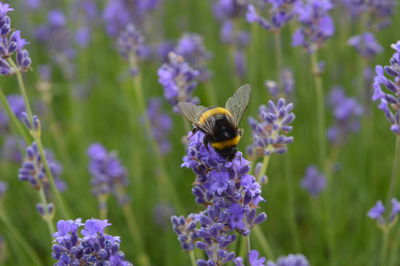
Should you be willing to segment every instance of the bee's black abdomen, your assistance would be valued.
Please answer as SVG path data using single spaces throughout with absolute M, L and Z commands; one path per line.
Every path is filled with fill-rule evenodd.
M 231 146 L 227 148 L 223 149 L 220 149 L 214 148 L 215 151 L 224 158 L 229 161 L 233 160 L 237 151 L 237 146 L 235 145 L 236 146 Z

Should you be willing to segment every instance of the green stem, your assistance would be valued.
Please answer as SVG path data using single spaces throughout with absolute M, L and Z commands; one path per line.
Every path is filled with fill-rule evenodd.
M 43 265 L 35 252 L 26 240 L 19 232 L 15 226 L 13 224 L 8 218 L 3 207 L 0 207 L 0 219 L 4 224 L 7 229 L 11 234 L 15 240 L 19 243 L 30 258 L 32 264 L 37 265 Z
M 197 265 L 196 260 L 195 253 L 194 255 L 194 250 L 192 250 L 189 252 L 191 264 L 192 266 L 196 266 Z
M 288 201 L 288 209 L 287 207 L 288 215 L 289 225 L 291 229 L 295 251 L 299 251 L 300 247 L 300 244 L 298 228 L 296 223 L 296 219 L 294 203 L 294 199 L 293 178 L 290 158 L 290 154 L 288 153 L 284 155 L 284 167 L 285 177 L 287 185 Z
M 43 160 L 45 171 L 50 183 L 50 185 L 55 196 L 56 201 L 59 206 L 64 217 L 65 218 L 69 217 L 68 213 L 58 190 L 55 183 L 52 173 L 49 167 L 47 159 L 45 155 L 44 148 L 42 144 L 41 139 L 39 134 L 32 134 L 32 136 L 36 142 L 40 155 Z M 22 94 L 24 99 L 25 107 L 27 111 L 28 118 L 31 124 L 33 121 L 33 114 L 30 105 L 28 96 L 21 73 L 11 58 L 9 58 L 8 61 L 15 71 L 17 77 L 18 85 Z
M 43 205 L 44 211 L 43 219 L 46 221 L 51 238 L 55 232 L 55 228 L 53 222 L 53 215 L 48 213 L 48 207 L 47 209 L 48 203 L 45 194 L 43 184 L 40 187 L 39 193 L 40 197 L 41 204 Z
M 265 236 L 262 231 L 258 225 L 257 225 L 253 228 L 255 236 L 261 246 L 261 247 L 267 256 L 269 260 L 275 260 L 271 247 L 268 242 Z
M 317 107 L 317 121 L 318 149 L 319 147 L 318 153 L 320 161 L 320 166 L 322 170 L 325 162 L 326 151 L 325 142 L 325 118 L 324 99 L 324 95 L 322 81 L 318 68 L 318 60 L 317 53 L 315 52 L 311 54 L 311 59 L 312 71 L 314 76 L 315 84 Z
M 156 158 L 155 158 L 159 166 L 160 170 L 159 174 L 160 178 L 160 196 L 163 197 L 165 188 L 168 191 L 172 201 L 173 201 L 175 206 L 177 210 L 183 210 L 177 197 L 177 194 L 172 185 L 168 176 L 163 157 L 162 156 L 158 145 L 155 139 L 153 138 L 151 126 L 147 113 L 147 109 L 142 89 L 141 78 L 139 74 L 133 78 L 134 80 L 134 89 L 138 107 L 140 111 L 143 116 L 145 126 L 145 130 L 148 135 Z
M 151 265 L 150 262 L 149 258 L 144 249 L 143 244 L 143 239 L 141 235 L 141 231 L 140 230 L 133 212 L 132 213 L 132 208 L 131 204 L 128 204 L 123 206 L 123 210 L 125 218 L 127 222 L 129 231 L 130 231 L 133 242 L 134 240 L 136 250 L 138 250 L 139 260 L 139 265 L 143 265 L 146 266 Z
M 282 52 L 281 33 L 280 31 L 279 31 L 274 34 L 275 48 L 276 55 L 277 69 L 277 81 L 280 82 L 280 74 L 283 68 Z
M 99 213 L 100 219 L 104 220 L 107 219 L 108 215 L 108 208 L 107 203 L 108 195 L 100 195 L 98 198 Z
M 59 191 L 58 190 L 55 183 L 54 178 L 49 166 L 47 158 L 46 158 L 44 149 L 40 136 L 36 136 L 35 139 L 41 158 L 43 158 L 43 162 L 46 174 L 49 180 L 51 188 L 58 206 L 59 206 L 63 216 L 66 219 L 70 217 L 70 216 L 65 206 Z
M 26 143 L 30 143 L 31 139 L 31 138 L 27 132 L 23 128 L 21 124 L 18 119 L 12 111 L 10 106 L 1 88 L 0 89 L 0 101 L 4 107 L 7 113 L 13 124 L 19 133 L 24 139 Z
M 394 158 L 393 163 L 391 176 L 389 188 L 387 198 L 387 202 L 388 204 L 391 198 L 392 198 L 394 193 L 397 192 L 398 179 L 400 163 L 400 137 L 399 134 L 396 138 L 396 142 Z
M 260 184 L 261 179 L 265 174 L 268 168 L 269 163 L 270 159 L 271 156 L 269 155 L 265 155 L 263 159 L 263 161 L 261 169 L 259 174 L 256 178 L 257 182 L 259 182 Z
M 386 264 L 388 248 L 389 237 L 389 233 L 390 229 L 388 228 L 383 228 L 382 231 L 382 243 L 380 255 L 380 265 L 388 265 Z
M 205 82 L 209 104 L 211 106 L 216 106 L 217 104 L 217 98 L 214 87 L 212 85 L 211 81 L 207 81 L 209 82 Z

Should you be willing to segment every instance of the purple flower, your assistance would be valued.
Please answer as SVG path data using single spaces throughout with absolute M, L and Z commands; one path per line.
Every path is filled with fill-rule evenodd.
M 383 48 L 382 47 L 377 41 L 374 36 L 372 32 L 367 32 L 362 34 L 351 37 L 348 41 L 349 45 L 354 47 L 359 54 L 366 59 L 369 60 L 373 59 L 376 55 L 383 52 Z
M 76 42 L 80 47 L 85 48 L 89 44 L 90 40 L 91 33 L 90 28 L 86 26 L 81 26 L 83 27 L 78 28 L 75 34 L 75 38 Z
M 170 224 L 169 223 L 171 217 L 175 212 L 174 208 L 171 205 L 163 203 L 158 203 L 160 204 L 157 204 L 153 211 L 153 218 L 156 224 L 166 231 L 168 225 L 168 228 Z
M 292 39 L 292 46 L 303 46 L 309 53 L 313 53 L 327 41 L 333 34 L 335 29 L 333 21 L 331 17 L 329 16 L 328 11 L 334 7 L 329 0 L 309 0 L 308 2 L 298 6 L 295 10 L 297 14 L 300 27 L 294 33 Z
M 5 160 L 12 162 L 19 163 L 21 163 L 23 155 L 22 156 L 21 150 L 25 148 L 25 143 L 22 139 L 12 136 L 7 136 L 4 141 L 3 146 L 1 149 L 1 157 Z
M 87 153 L 90 159 L 89 167 L 89 171 L 92 176 L 91 182 L 92 188 L 92 192 L 95 196 L 99 197 L 103 195 L 107 195 L 112 194 L 118 199 L 119 204 L 123 205 L 129 202 L 129 196 L 125 192 L 125 188 L 128 184 L 128 180 L 126 170 L 122 165 L 117 157 L 115 153 L 108 153 L 106 149 L 102 145 L 98 143 L 93 143 L 88 149 Z
M 334 145 L 339 145 L 343 144 L 346 140 L 350 133 L 357 132 L 359 129 L 359 119 L 363 113 L 363 109 L 360 105 L 355 98 L 349 98 L 345 96 L 343 89 L 339 87 L 335 87 L 330 93 L 329 98 L 329 106 L 333 108 L 334 124 L 328 129 L 327 134 L 328 140 Z
M 187 63 L 183 57 L 173 52 L 169 52 L 169 62 L 164 64 L 159 68 L 157 73 L 159 78 L 158 80 L 160 84 L 164 87 L 164 96 L 167 100 L 173 107 L 173 109 L 176 113 L 178 110 L 176 104 L 181 101 L 196 103 L 198 102 L 197 98 L 193 98 L 192 95 L 193 90 L 197 87 L 197 79 L 199 75 L 199 71 L 195 70 Z
M 249 23 L 257 23 L 265 29 L 270 31 L 277 32 L 292 19 L 295 14 L 295 10 L 300 7 L 300 1 L 296 0 L 292 0 L 288 1 L 284 0 L 262 0 L 255 3 L 259 4 L 256 6 L 252 5 L 248 5 L 247 8 L 246 18 Z M 262 12 L 268 15 L 268 19 L 258 14 Z
M 281 78 L 281 85 L 276 82 L 272 80 L 265 80 L 264 84 L 268 91 L 275 100 L 278 100 L 279 98 L 292 99 L 293 97 L 293 92 L 295 85 L 295 81 L 293 76 L 293 72 L 289 69 L 283 69 L 280 74 Z
M 124 30 L 120 32 L 118 39 L 118 47 L 121 54 L 124 58 L 133 64 L 134 69 L 132 69 L 133 73 L 137 74 L 138 70 L 137 65 L 140 60 L 146 59 L 149 55 L 149 48 L 145 45 L 145 41 L 143 36 L 140 30 L 136 28 L 133 24 L 128 24 Z
M 392 198 L 391 200 L 392 208 L 388 217 L 388 219 L 385 218 L 385 212 L 386 208 L 380 200 L 368 211 L 367 216 L 376 221 L 380 227 L 390 227 L 394 225 L 396 223 L 398 214 L 400 213 L 400 203 L 396 198 Z
M 174 52 L 182 56 L 193 68 L 199 72 L 198 79 L 202 81 L 208 80 L 211 74 L 205 65 L 211 58 L 211 53 L 207 51 L 204 45 L 203 39 L 201 35 L 192 33 L 188 33 L 190 34 L 185 34 L 179 39 L 177 44 L 174 49 Z
M 282 256 L 278 258 L 276 262 L 268 261 L 269 262 L 265 265 L 268 266 L 310 266 L 310 264 L 306 257 L 304 255 L 300 254 L 290 254 L 287 256 Z
M 400 135 L 400 71 L 399 67 L 400 63 L 400 40 L 396 44 L 392 44 L 391 47 L 396 50 L 390 60 L 390 65 L 383 67 L 379 65 L 376 66 L 376 75 L 373 82 L 374 92 L 372 99 L 375 101 L 379 100 L 380 102 L 378 108 L 382 110 L 391 124 L 391 129 L 396 135 Z M 384 87 L 385 91 L 381 89 Z M 384 75 L 387 74 L 388 78 Z
M 25 108 L 24 101 L 22 96 L 18 94 L 11 94 L 7 96 L 6 96 L 8 104 L 9 104 L 11 110 L 18 119 L 22 119 L 22 113 L 25 112 Z M 9 119 L 7 114 L 5 110 L 1 108 L 0 109 L 0 131 L 8 131 L 9 127 Z
M 153 138 L 157 141 L 160 151 L 163 155 L 169 152 L 171 148 L 171 144 L 168 138 L 168 136 L 172 128 L 172 120 L 170 116 L 163 112 L 161 99 L 157 98 L 152 98 L 149 102 L 147 111 L 147 115 L 149 119 L 151 125 Z
M 246 7 L 246 1 L 238 0 L 218 0 L 214 3 L 213 7 L 214 13 L 217 19 L 223 21 L 223 20 L 234 19 L 240 16 L 245 13 Z
M 142 25 L 144 22 L 146 17 L 148 17 L 149 13 L 154 10 L 159 6 L 160 0 L 155 0 L 141 1 L 135 0 L 131 1 L 127 0 L 109 0 L 104 10 L 103 14 L 103 18 L 105 21 L 106 30 L 111 36 L 115 36 L 125 29 L 126 25 L 133 23 L 135 25 Z
M 271 100 L 268 102 L 268 106 L 262 104 L 259 108 L 259 113 L 258 120 L 250 117 L 248 121 L 253 131 L 253 142 L 247 149 L 249 155 L 254 159 L 270 155 L 274 153 L 281 154 L 287 151 L 286 145 L 293 142 L 293 137 L 285 135 L 292 131 L 292 126 L 289 125 L 295 120 L 295 115 L 291 112 L 293 108 L 293 103 L 286 104 L 286 101 L 281 97 L 276 104 Z
M 78 231 L 83 225 L 80 218 L 74 220 L 61 220 L 57 222 L 57 232 L 53 235 L 55 239 L 53 240 L 52 253 L 52 258 L 58 261 L 54 264 L 59 266 L 64 265 L 113 265 L 128 266 L 133 264 L 125 260 L 123 251 L 119 251 L 120 243 L 120 238 L 106 234 L 105 235 L 104 228 L 110 225 L 106 220 L 91 219 L 86 221 L 83 228 L 80 232 L 83 237 L 80 236 Z
M 248 255 L 249 256 L 249 260 L 250 266 L 265 266 L 266 264 L 266 259 L 263 257 L 259 257 L 260 255 L 258 251 L 256 250 L 251 250 Z
M 301 186 L 306 190 L 313 196 L 317 196 L 325 189 L 326 185 L 326 179 L 324 175 L 318 171 L 318 169 L 313 164 L 306 169 L 306 171 L 305 175 L 301 181 Z
M 188 218 L 172 216 L 173 227 L 184 250 L 191 250 L 196 247 L 206 252 L 208 260 L 198 260 L 198 265 L 221 265 L 235 259 L 235 263 L 240 263 L 235 257 L 234 252 L 229 252 L 228 247 L 236 238 L 235 232 L 245 235 L 249 234 L 252 227 L 266 220 L 266 213 L 257 214 L 256 210 L 259 203 L 264 200 L 261 196 L 261 189 L 254 177 L 248 174 L 250 168 L 240 152 L 237 152 L 235 158 L 229 163 L 212 149 L 207 149 L 203 143 L 204 133 L 198 132 L 189 138 L 187 154 L 184 158 L 182 166 L 189 168 L 196 174 L 196 180 L 192 189 L 196 202 L 205 206 L 205 210 L 197 214 L 190 214 Z

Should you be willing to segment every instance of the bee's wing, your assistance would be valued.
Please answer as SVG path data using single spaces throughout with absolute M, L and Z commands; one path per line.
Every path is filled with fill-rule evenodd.
M 228 98 L 227 103 L 226 101 L 225 107 L 233 116 L 235 121 L 235 125 L 238 126 L 245 111 L 249 102 L 250 98 L 251 89 L 250 85 L 246 84 L 237 89 L 237 90 L 232 97 Z
M 198 121 L 202 113 L 208 109 L 202 106 L 197 106 L 191 103 L 187 102 L 179 102 L 178 105 L 177 105 L 180 112 L 186 119 L 196 126 L 201 128 L 201 126 Z

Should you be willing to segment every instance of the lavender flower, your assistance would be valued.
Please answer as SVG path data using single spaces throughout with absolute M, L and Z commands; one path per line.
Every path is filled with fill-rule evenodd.
M 179 39 L 177 44 L 174 50 L 177 54 L 181 55 L 193 68 L 199 72 L 198 79 L 202 81 L 208 80 L 211 74 L 205 65 L 211 58 L 211 53 L 207 51 L 204 45 L 203 39 L 201 35 L 192 33 L 186 33 Z
M 236 238 L 235 232 L 245 235 L 249 234 L 252 227 L 266 220 L 266 213 L 257 214 L 256 210 L 259 203 L 264 200 L 261 196 L 261 189 L 254 177 L 248 174 L 249 169 L 248 162 L 243 158 L 241 153 L 237 152 L 235 157 L 231 162 L 227 162 L 212 149 L 207 149 L 203 143 L 204 133 L 198 132 L 189 138 L 188 155 L 184 157 L 182 166 L 192 169 L 196 175 L 196 179 L 192 192 L 197 203 L 206 206 L 205 210 L 197 214 L 190 214 L 187 218 L 172 216 L 173 229 L 178 235 L 182 248 L 186 250 L 191 250 L 196 247 L 206 252 L 209 260 L 198 260 L 198 265 L 221 265 L 233 260 L 235 256 L 234 252 L 229 252 L 228 247 Z
M 154 209 L 153 213 L 153 217 L 156 224 L 164 230 L 167 229 L 167 225 L 169 228 L 170 224 L 169 225 L 170 218 L 175 212 L 174 208 L 170 204 L 162 203 L 158 203 Z
M 28 51 L 23 47 L 28 43 L 25 39 L 21 38 L 21 33 L 19 30 L 15 30 L 15 31 L 11 29 L 11 20 L 7 13 L 14 10 L 8 6 L 10 4 L 4 4 L 0 2 L 0 57 L 1 55 L 0 64 L 0 74 L 5 76 L 13 74 L 17 71 L 24 72 L 28 70 L 31 64 L 31 60 Z M 12 67 L 9 62 L 8 59 L 15 55 L 15 60 L 16 68 Z
M 47 16 L 47 20 L 44 24 L 39 25 L 35 32 L 35 36 L 38 41 L 43 44 L 52 56 L 51 58 L 55 63 L 61 67 L 64 73 L 69 80 L 73 80 L 76 73 L 72 61 L 76 54 L 75 48 L 73 46 L 73 42 L 70 41 L 74 39 L 73 33 L 67 26 L 67 18 L 61 10 L 55 9 L 48 12 Z
M 35 142 L 33 142 L 32 145 L 26 148 L 26 156 L 19 171 L 18 177 L 22 181 L 28 181 L 34 188 L 38 190 L 43 187 L 46 193 L 49 193 L 49 183 L 47 175 L 45 171 L 44 165 L 37 146 Z M 51 172 L 54 178 L 57 187 L 59 191 L 63 192 L 66 188 L 66 184 L 59 178 L 62 173 L 62 167 L 60 163 L 54 159 L 54 157 L 52 153 L 48 151 L 45 151 L 45 155 Z
M 248 120 L 253 132 L 253 142 L 247 149 L 249 156 L 255 159 L 261 157 L 268 156 L 274 153 L 281 154 L 287 151 L 286 145 L 293 142 L 293 137 L 289 137 L 285 136 L 293 129 L 290 125 L 295 119 L 295 115 L 291 112 L 293 108 L 293 103 L 286 104 L 286 101 L 281 97 L 276 104 L 271 100 L 268 102 L 268 106 L 262 104 L 259 108 L 259 115 L 258 120 L 251 117 Z
M 127 0 L 109 0 L 104 10 L 103 14 L 103 18 L 105 21 L 106 30 L 109 35 L 114 36 L 118 35 L 121 31 L 125 29 L 126 25 L 130 24 L 139 25 L 139 26 L 143 25 L 150 12 L 154 10 L 159 6 L 160 0 L 155 0 L 143 1 L 135 0 L 131 1 Z
M 123 252 L 119 251 L 120 245 L 120 237 L 109 235 L 104 232 L 105 228 L 111 225 L 107 220 L 90 219 L 85 222 L 84 226 L 79 235 L 79 230 L 83 225 L 80 218 L 74 221 L 72 220 L 60 220 L 57 224 L 57 232 L 53 235 L 54 237 L 52 249 L 52 257 L 57 261 L 54 265 L 115 265 L 128 266 L 133 264 L 125 260 L 125 256 Z
M 25 110 L 24 100 L 22 96 L 18 94 L 11 94 L 6 97 L 11 110 L 18 119 L 21 119 L 22 115 L 22 113 L 26 111 Z M 5 110 L 1 108 L 0 109 L 0 132 L 5 131 L 3 132 L 8 132 L 9 130 L 9 119 L 7 114 Z
M 383 228 L 389 228 L 394 225 L 397 221 L 398 214 L 400 213 L 400 203 L 396 198 L 392 198 L 391 200 L 392 208 L 387 220 L 384 216 L 385 212 L 385 207 L 382 202 L 383 201 L 377 201 L 377 202 L 369 211 L 367 215 L 372 219 L 376 221 L 378 225 L 379 226 Z
M 376 66 L 376 74 L 373 85 L 374 89 L 374 93 L 372 99 L 375 101 L 379 100 L 380 102 L 378 108 L 382 110 L 391 124 L 391 129 L 395 134 L 400 135 L 400 71 L 399 67 L 400 63 L 400 40 L 396 44 L 392 44 L 391 47 L 396 50 L 395 54 L 391 57 L 390 62 L 390 66 L 385 66 L 383 67 L 379 65 Z M 390 76 L 393 80 L 385 77 L 385 73 Z M 381 87 L 386 88 L 387 92 L 383 91 Z
M 154 98 L 149 101 L 147 113 L 149 120 L 151 124 L 153 138 L 156 140 L 162 154 L 165 154 L 169 152 L 171 148 L 171 144 L 168 139 L 168 135 L 172 128 L 172 119 L 166 114 L 162 112 L 161 99 L 157 98 Z
M 326 185 L 326 179 L 324 175 L 318 171 L 318 170 L 315 165 L 310 165 L 306 170 L 306 171 L 305 175 L 301 181 L 301 186 L 306 190 L 313 196 L 317 196 L 325 189 Z
M 334 145 L 339 145 L 343 144 L 346 140 L 350 133 L 358 132 L 360 126 L 359 119 L 363 113 L 363 109 L 360 105 L 355 98 L 349 98 L 345 96 L 343 89 L 339 87 L 335 87 L 330 93 L 329 98 L 329 104 L 333 110 L 334 119 L 334 124 L 328 129 L 327 134 L 328 140 Z
M 213 7 L 214 13 L 217 19 L 218 19 L 222 21 L 227 20 L 234 19 L 243 15 L 246 9 L 247 4 L 247 0 L 218 0 L 214 3 Z
M 249 4 L 247 8 L 246 18 L 249 23 L 257 23 L 265 29 L 274 32 L 280 31 L 282 27 L 288 23 L 292 19 L 295 14 L 295 10 L 300 7 L 299 0 L 266 0 L 261 0 L 257 2 L 257 6 Z M 259 15 L 259 11 L 268 14 L 268 18 Z
M 21 163 L 23 155 L 22 156 L 21 150 L 25 148 L 25 143 L 22 139 L 12 136 L 7 136 L 4 141 L 3 146 L 0 151 L 1 157 L 5 160 L 12 162 L 19 163 Z
M 271 95 L 275 100 L 277 100 L 281 97 L 287 99 L 292 99 L 293 97 L 293 92 L 295 84 L 295 81 L 293 76 L 293 72 L 289 69 L 283 69 L 280 74 L 281 78 L 281 85 L 276 82 L 272 80 L 267 80 L 263 83 Z
M 258 251 L 256 250 L 251 250 L 248 255 L 249 259 L 249 262 L 251 266 L 262 266 L 266 265 L 266 259 L 263 257 L 259 257 L 260 255 Z
M 300 26 L 294 33 L 292 37 L 292 46 L 303 46 L 309 53 L 313 53 L 320 47 L 333 35 L 334 31 L 334 24 L 332 19 L 327 12 L 334 7 L 329 0 L 309 0 L 305 3 L 303 3 L 296 8 L 298 19 Z
M 351 37 L 348 41 L 349 46 L 353 46 L 360 55 L 367 60 L 371 60 L 378 54 L 383 52 L 383 48 L 382 47 L 377 41 L 374 36 L 371 32 L 367 32 L 362 34 Z
M 282 257 L 284 256 L 279 257 L 275 263 L 271 261 L 267 261 L 269 262 L 265 265 L 267 266 L 310 266 L 310 264 L 306 257 L 304 255 L 300 254 L 290 254 L 287 256 Z
M 197 79 L 199 75 L 199 71 L 195 70 L 187 63 L 183 57 L 173 52 L 169 52 L 169 62 L 164 64 L 159 68 L 157 73 L 159 78 L 158 80 L 160 84 L 164 87 L 164 96 L 167 100 L 173 107 L 173 109 L 176 113 L 178 110 L 176 104 L 181 101 L 196 103 L 198 102 L 197 98 L 193 98 L 192 95 L 193 90 L 197 87 Z
M 144 38 L 140 30 L 139 30 L 132 24 L 128 24 L 124 30 L 120 34 L 118 38 L 118 44 L 119 50 L 124 59 L 129 61 L 134 69 L 131 69 L 132 73 L 137 74 L 138 70 L 137 65 L 139 61 L 144 59 L 148 57 L 149 49 L 146 47 Z
M 125 169 L 120 162 L 115 153 L 108 153 L 106 149 L 102 145 L 98 143 L 93 143 L 88 149 L 87 153 L 90 159 L 89 167 L 89 171 L 92 176 L 91 182 L 92 188 L 92 193 L 98 197 L 111 194 L 115 196 L 121 205 L 127 204 L 129 201 L 129 196 L 126 194 L 125 189 L 128 184 L 127 174 Z

